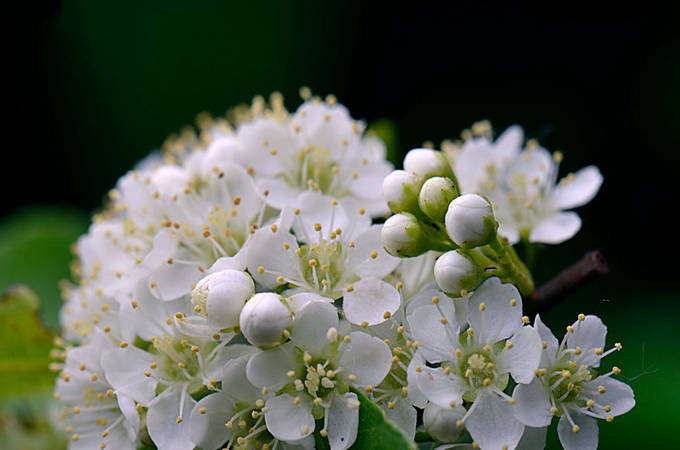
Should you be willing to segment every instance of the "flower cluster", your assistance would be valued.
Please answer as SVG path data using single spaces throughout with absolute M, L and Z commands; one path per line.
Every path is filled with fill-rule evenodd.
M 227 120 L 200 116 L 200 133 L 188 132 L 167 141 L 163 154 L 153 154 L 120 179 L 107 205 L 76 245 L 75 284 L 65 287 L 56 395 L 64 407 L 61 415 L 72 449 L 110 448 L 129 449 L 153 445 L 160 449 L 313 449 L 322 441 L 333 450 L 349 449 L 357 439 L 361 401 L 372 401 L 412 441 L 419 425 L 417 409 L 424 409 L 421 425 L 443 449 L 469 435 L 473 446 L 485 449 L 542 448 L 552 416 L 560 416 L 558 430 L 565 449 L 597 446 L 597 417 L 609 421 L 633 407 L 633 392 L 614 378 L 619 368 L 597 376 L 601 358 L 622 346 L 603 351 L 606 328 L 596 316 L 580 316 L 560 344 L 537 316 L 533 325 L 522 312 L 522 297 L 534 290 L 531 275 L 510 245 L 518 239 L 556 243 L 575 233 L 574 214 L 560 211 L 589 201 L 602 181 L 596 168 L 588 168 L 554 187 L 558 158 L 535 146 L 523 151 L 519 128 L 508 129 L 495 143 L 484 133 L 444 152 L 427 149 L 411 150 L 397 172 L 385 158 L 385 146 L 331 96 L 322 101 L 303 89 L 303 104 L 293 114 L 285 110 L 280 94 L 231 111 Z M 381 225 L 379 220 L 391 211 L 395 214 Z

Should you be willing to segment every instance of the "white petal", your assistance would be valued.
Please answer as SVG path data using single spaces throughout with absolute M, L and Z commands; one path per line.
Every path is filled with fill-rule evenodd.
M 252 235 L 248 245 L 247 265 L 250 273 L 255 281 L 268 288 L 273 288 L 281 284 L 276 280 L 278 276 L 296 279 L 302 278 L 299 266 L 299 259 L 295 252 L 298 248 L 296 237 L 284 229 L 278 229 L 274 232 L 269 228 L 262 228 Z M 265 270 L 261 275 L 258 270 L 262 266 Z M 288 249 L 283 247 L 287 244 Z
M 304 192 L 299 186 L 295 186 L 290 184 L 281 178 L 259 178 L 257 181 L 257 188 L 259 192 L 269 191 L 269 194 L 265 198 L 266 203 L 270 206 L 277 209 L 282 209 L 287 206 L 291 206 L 299 203 L 298 197 Z
M 462 395 L 466 388 L 451 376 L 444 373 L 443 369 L 439 368 L 435 369 L 428 367 L 422 366 L 420 372 L 416 372 L 415 379 L 420 389 L 429 401 L 443 408 L 448 409 L 452 408 L 451 404 L 458 405 L 462 404 Z
M 222 383 L 222 391 L 230 395 L 234 399 L 239 400 L 245 403 L 251 402 L 259 396 L 261 391 L 251 384 L 247 377 L 246 369 L 250 356 L 245 355 L 238 358 L 231 360 L 223 367 L 221 379 Z
M 346 345 L 342 351 L 340 362 L 340 366 L 347 372 L 357 376 L 355 384 L 362 386 L 369 385 L 375 386 L 381 383 L 387 374 L 391 366 L 391 352 L 388 346 L 381 339 L 371 336 L 366 333 L 357 331 L 350 333 L 351 342 Z
M 130 398 L 118 393 L 117 398 L 118 405 L 121 412 L 125 418 L 124 427 L 128 435 L 128 439 L 131 441 L 136 441 L 140 426 L 140 415 L 136 408 L 136 403 Z
M 289 370 L 294 370 L 296 366 L 295 356 L 287 346 L 281 346 L 281 347 L 259 352 L 252 356 L 248 362 L 247 367 L 247 379 L 254 385 L 258 387 L 267 387 L 274 390 L 278 389 L 291 380 L 286 375 Z
M 486 393 L 477 397 L 474 403 L 481 402 L 474 405 L 475 409 L 470 415 L 465 424 L 472 438 L 476 442 L 485 450 L 501 450 L 506 444 L 508 448 L 515 448 L 522 436 L 525 426 L 515 419 L 513 415 L 513 406 L 506 400 L 494 394 Z
M 623 414 L 631 410 L 635 405 L 634 393 L 629 385 L 610 377 L 600 376 L 590 382 L 583 385 L 584 390 L 584 394 L 595 400 L 597 404 L 603 407 L 609 406 L 611 410 L 605 413 L 601 408 L 596 407 L 591 409 L 595 412 L 601 414 L 606 417 L 609 414 L 616 416 Z M 602 395 L 597 391 L 600 386 L 604 387 L 606 390 Z
M 269 432 L 278 439 L 286 441 L 294 441 L 302 439 L 314 431 L 315 425 L 310 406 L 303 397 L 301 402 L 296 405 L 293 397 L 287 394 L 281 394 L 281 395 L 269 398 L 266 402 L 265 422 Z
M 432 304 L 415 309 L 408 318 L 408 322 L 415 339 L 420 343 L 419 350 L 426 359 L 431 362 L 438 362 L 453 359 L 455 350 L 458 344 L 459 327 L 454 315 L 453 317 L 447 317 L 447 323 L 443 324 L 441 315 L 436 305 Z
M 603 181 L 603 177 L 597 167 L 593 166 L 589 166 L 580 170 L 574 174 L 574 178 L 563 183 L 559 183 L 552 192 L 553 203 L 556 208 L 564 210 L 569 209 L 583 205 L 591 201 L 597 193 Z
M 299 314 L 302 309 L 309 303 L 314 301 L 321 302 L 333 303 L 333 299 L 319 295 L 320 294 L 302 292 L 302 293 L 291 295 L 287 300 L 289 305 L 291 309 L 295 314 Z
M 577 214 L 573 212 L 558 212 L 538 223 L 531 231 L 529 237 L 529 242 L 534 242 L 552 244 L 558 244 L 567 240 L 574 236 L 579 230 L 581 226 L 581 220 Z
M 547 426 L 551 423 L 553 415 L 550 411 L 551 407 L 548 388 L 544 386 L 540 379 L 536 377 L 530 384 L 518 384 L 514 390 L 513 397 L 515 399 L 514 412 L 516 418 L 526 425 L 534 427 L 543 427 Z
M 154 378 L 145 376 L 143 372 L 148 371 L 150 363 L 155 362 L 155 358 L 150 354 L 142 350 L 135 347 L 128 346 L 127 348 L 121 348 L 112 350 L 104 353 L 101 359 L 101 365 L 105 371 L 106 379 L 116 390 L 140 403 L 144 405 L 149 403 L 155 396 L 155 391 L 157 382 Z
M 417 420 L 417 413 L 415 408 L 407 401 L 401 397 L 397 397 L 394 408 L 385 407 L 384 402 L 381 406 L 387 417 L 405 433 L 409 440 L 413 440 L 415 436 Z
M 358 276 L 363 278 L 368 277 L 383 278 L 394 270 L 400 264 L 400 259 L 392 256 L 387 253 L 382 245 L 381 236 L 382 225 L 373 225 L 354 239 L 355 247 L 348 249 L 350 256 L 347 264 Z
M 397 311 L 401 303 L 401 297 L 398 291 L 391 285 L 381 280 L 373 278 L 367 278 L 353 284 L 352 291 L 344 293 L 343 303 L 343 307 L 347 320 L 355 324 L 360 325 L 365 321 L 370 325 L 375 325 L 383 322 Z
M 580 363 L 595 367 L 599 367 L 600 361 L 600 357 L 594 353 L 594 349 L 604 348 L 607 329 L 599 317 L 592 315 L 587 315 L 584 321 L 577 320 L 573 323 L 574 333 L 567 333 L 567 347 L 572 349 L 579 347 L 584 351 L 578 360 Z
M 500 369 L 510 372 L 514 380 L 518 383 L 529 383 L 535 377 L 534 370 L 537 369 L 541 359 L 542 348 L 540 338 L 538 334 L 534 328 L 530 326 L 523 326 L 515 334 L 508 339 L 508 342 L 512 342 L 512 348 L 505 347 L 497 358 L 497 363 Z
M 522 301 L 520 293 L 514 285 L 507 283 L 503 283 L 495 276 L 485 281 L 471 296 L 468 305 L 467 319 L 471 327 L 484 343 L 492 344 L 509 337 L 521 326 L 522 308 Z M 483 302 L 484 307 L 480 306 Z
M 424 408 L 427 404 L 428 400 L 424 393 L 420 389 L 418 385 L 417 378 L 419 374 L 416 370 L 417 366 L 426 367 L 426 362 L 421 351 L 417 351 L 411 360 L 407 369 L 408 395 L 408 399 L 410 403 L 419 408 Z
M 337 329 L 339 321 L 336 308 L 328 302 L 313 301 L 308 303 L 295 317 L 293 324 L 291 339 L 298 345 L 304 349 L 314 352 L 320 350 L 328 343 L 327 336 L 328 331 L 331 327 Z
M 344 450 L 350 447 L 356 439 L 359 419 L 359 409 L 354 406 L 358 400 L 356 394 L 349 392 L 341 396 L 333 399 L 331 404 L 326 413 L 328 416 L 328 424 L 327 426 L 328 438 L 331 450 Z
M 571 416 L 575 424 L 579 427 L 579 431 L 575 433 L 571 424 L 564 413 L 559 420 L 557 429 L 560 442 L 565 450 L 596 450 L 598 446 L 598 436 L 599 432 L 597 423 L 595 419 L 586 415 L 575 413 L 570 411 Z
M 558 349 L 559 342 L 548 327 L 541 320 L 539 315 L 537 315 L 534 322 L 534 326 L 538 333 L 542 341 L 546 343 L 545 352 L 549 354 L 555 354 Z
M 193 409 L 190 419 L 190 432 L 193 443 L 205 450 L 215 450 L 230 439 L 233 433 L 232 431 L 225 427 L 225 423 L 236 413 L 236 408 L 233 401 L 229 396 L 222 393 L 215 393 L 207 396 L 200 400 Z
M 159 449 L 168 450 L 190 450 L 194 448 L 194 444 L 191 440 L 190 435 L 190 419 L 192 410 L 196 403 L 188 393 L 184 393 L 178 389 L 171 389 L 170 392 L 164 392 L 156 402 L 150 406 L 147 415 L 147 427 L 150 437 Z M 184 420 L 178 423 L 180 417 Z

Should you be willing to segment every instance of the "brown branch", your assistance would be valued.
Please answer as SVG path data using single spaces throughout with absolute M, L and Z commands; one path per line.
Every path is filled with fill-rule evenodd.
M 576 263 L 564 270 L 551 280 L 534 291 L 530 297 L 528 302 L 525 302 L 525 312 L 530 317 L 542 312 L 557 304 L 589 282 L 601 275 L 606 275 L 609 271 L 609 267 L 603 253 L 598 250 L 594 250 L 587 253 Z

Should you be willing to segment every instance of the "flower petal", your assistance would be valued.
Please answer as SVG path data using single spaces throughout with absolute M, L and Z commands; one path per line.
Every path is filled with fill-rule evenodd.
M 295 253 L 298 247 L 296 238 L 288 231 L 281 229 L 274 231 L 270 228 L 262 228 L 252 235 L 248 245 L 247 264 L 248 269 L 254 280 L 267 288 L 273 288 L 281 284 L 277 280 L 278 275 L 286 278 L 301 279 L 302 277 L 299 267 L 299 259 Z M 259 273 L 260 266 L 264 269 L 263 273 Z
M 311 407 L 303 397 L 298 397 L 302 400 L 297 404 L 292 396 L 285 394 L 269 398 L 266 402 L 265 422 L 268 430 L 275 438 L 286 441 L 294 441 L 302 439 L 312 433 L 315 427 L 315 423 L 314 418 L 311 413 Z
M 579 230 L 581 226 L 581 219 L 575 212 L 558 212 L 541 221 L 531 231 L 529 237 L 529 242 L 534 242 L 552 244 L 558 244 L 567 240 L 574 236 Z
M 585 204 L 591 201 L 597 193 L 603 181 L 603 177 L 596 166 L 589 166 L 580 170 L 574 174 L 573 178 L 565 178 L 565 181 L 558 184 L 552 192 L 552 200 L 555 207 L 564 210 L 574 208 Z
M 565 450 L 596 450 L 598 446 L 598 436 L 599 432 L 597 423 L 595 419 L 586 415 L 570 412 L 572 418 L 575 424 L 579 427 L 578 432 L 574 432 L 571 424 L 568 420 L 566 413 L 562 415 L 559 421 L 557 429 L 560 442 Z
M 256 353 L 249 359 L 246 370 L 248 380 L 254 385 L 261 388 L 266 387 L 273 389 L 278 389 L 291 380 L 286 375 L 289 370 L 295 369 L 296 365 L 295 357 L 288 346 L 283 346 Z
M 498 367 L 510 372 L 514 380 L 518 383 L 530 383 L 535 376 L 533 371 L 537 369 L 541 359 L 542 348 L 540 338 L 538 334 L 534 328 L 530 326 L 523 326 L 507 341 L 513 344 L 511 348 L 505 347 L 497 358 Z
M 420 371 L 416 371 L 415 379 L 419 388 L 429 401 L 443 408 L 448 409 L 452 408 L 451 404 L 458 405 L 462 404 L 462 395 L 466 388 L 451 376 L 445 374 L 443 369 L 439 368 L 436 369 L 428 367 L 422 366 Z
M 345 344 L 340 360 L 340 366 L 347 372 L 356 375 L 356 379 L 355 384 L 362 386 L 370 385 L 375 386 L 381 383 L 390 370 L 391 364 L 391 352 L 388 346 L 380 339 L 363 332 L 357 331 L 349 334 L 351 341 Z
M 101 365 L 105 372 L 106 378 L 115 389 L 123 394 L 144 405 L 148 404 L 155 396 L 155 391 L 157 382 L 154 378 L 145 376 L 144 372 L 148 370 L 150 363 L 155 362 L 155 358 L 150 354 L 142 350 L 135 347 L 128 346 L 127 348 L 120 348 L 111 350 L 102 354 Z
M 347 249 L 350 251 L 349 261 L 346 266 L 351 267 L 355 274 L 362 278 L 371 277 L 382 278 L 389 274 L 399 265 L 400 259 L 389 255 L 385 250 L 382 244 L 381 235 L 382 225 L 373 225 L 354 239 L 354 248 Z
M 608 376 L 600 376 L 590 382 L 582 384 L 583 388 L 584 394 L 593 399 L 601 407 L 590 408 L 595 412 L 605 417 L 610 414 L 616 416 L 623 414 L 631 410 L 635 405 L 634 393 L 629 385 Z M 601 408 L 607 406 L 611 408 L 609 412 L 603 412 Z M 607 390 L 600 395 L 598 389 L 601 386 Z
M 545 449 L 547 437 L 547 427 L 537 428 L 526 426 L 522 437 L 515 450 L 540 450 Z
M 337 329 L 339 321 L 336 308 L 331 303 L 320 301 L 310 301 L 295 317 L 292 329 L 291 338 L 295 343 L 295 345 L 312 352 L 320 350 L 328 343 L 327 334 L 329 329 L 333 328 Z
M 344 293 L 343 306 L 347 320 L 360 326 L 364 321 L 371 325 L 379 324 L 387 320 L 390 316 L 396 312 L 401 303 L 401 297 L 398 291 L 391 285 L 381 280 L 373 278 L 366 278 L 352 285 L 352 290 Z
M 413 313 L 408 317 L 408 322 L 415 339 L 419 342 L 419 351 L 429 362 L 440 362 L 454 358 L 455 349 L 458 345 L 459 327 L 454 314 L 453 318 L 446 316 L 446 310 L 443 311 L 447 320 L 446 324 L 442 323 L 442 317 L 436 305 L 431 304 L 414 309 Z
M 190 429 L 191 439 L 195 445 L 206 450 L 216 450 L 231 438 L 234 432 L 223 425 L 236 413 L 236 407 L 232 398 L 224 393 L 219 392 L 206 396 L 197 403 L 192 412 L 190 418 Z
M 190 437 L 190 419 L 192 410 L 197 402 L 190 395 L 184 391 L 172 388 L 163 393 L 159 397 L 149 408 L 147 415 L 147 427 L 149 435 L 158 448 L 173 450 L 191 450 L 195 447 Z
M 547 426 L 551 423 L 553 415 L 550 411 L 550 392 L 537 376 L 528 384 L 518 384 L 513 393 L 513 398 L 515 399 L 514 412 L 516 418 L 526 425 L 534 427 L 543 427 Z
M 328 423 L 327 428 L 329 444 L 332 450 L 344 450 L 350 447 L 356 439 L 358 427 L 359 417 L 358 399 L 355 393 L 349 392 L 341 396 L 334 398 L 326 413 L 328 416 Z
M 578 360 L 581 364 L 585 364 L 594 367 L 599 367 L 600 361 L 600 357 L 593 351 L 604 347 L 607 329 L 600 318 L 594 315 L 587 315 L 583 321 L 579 320 L 573 323 L 574 333 L 567 333 L 567 347 L 573 349 L 577 347 L 581 348 L 583 352 Z
M 472 438 L 483 450 L 500 450 L 504 448 L 515 448 L 522 436 L 525 426 L 513 417 L 513 406 L 506 400 L 494 394 L 486 393 L 476 397 L 474 409 L 465 423 L 466 427 Z
M 402 397 L 397 397 L 393 408 L 385 407 L 385 404 L 381 405 L 386 417 L 396 425 L 405 433 L 409 440 L 413 440 L 415 436 L 417 420 L 417 411 L 411 404 Z
M 493 277 L 485 281 L 471 296 L 468 305 L 467 319 L 471 327 L 484 343 L 492 344 L 509 337 L 522 325 L 522 301 L 520 293 L 514 285 L 507 283 L 502 283 L 499 278 Z

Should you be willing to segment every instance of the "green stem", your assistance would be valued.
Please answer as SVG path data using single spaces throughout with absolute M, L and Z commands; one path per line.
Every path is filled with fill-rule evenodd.
M 488 244 L 495 254 L 500 265 L 503 270 L 500 276 L 503 281 L 511 282 L 518 288 L 523 297 L 528 297 L 534 292 L 535 288 L 533 280 L 529 271 L 525 265 L 518 256 L 513 247 L 509 244 L 507 240 L 500 240 L 497 235 L 496 238 Z

